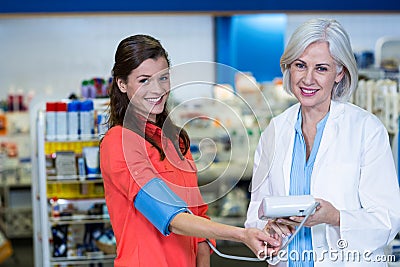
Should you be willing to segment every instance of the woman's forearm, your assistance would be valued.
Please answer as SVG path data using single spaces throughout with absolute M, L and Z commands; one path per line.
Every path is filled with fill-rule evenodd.
M 205 218 L 186 213 L 180 213 L 173 219 L 169 227 L 170 231 L 176 234 L 183 235 L 200 237 L 204 238 L 224 240 L 229 240 L 239 242 L 244 242 L 245 238 L 244 228 L 227 225 L 211 221 Z
M 249 247 L 257 256 L 260 251 L 264 251 L 266 247 L 266 243 L 268 243 L 273 246 L 268 248 L 268 253 L 272 253 L 274 251 L 281 245 L 281 241 L 270 236 L 266 233 L 258 229 L 252 228 L 245 228 L 237 227 L 215 222 L 202 217 L 186 213 L 181 213 L 174 217 L 174 218 L 170 224 L 170 231 L 176 234 L 222 240 L 228 240 L 242 243 Z

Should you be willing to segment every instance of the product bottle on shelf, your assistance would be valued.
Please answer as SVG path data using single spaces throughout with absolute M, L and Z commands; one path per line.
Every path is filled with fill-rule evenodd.
M 16 96 L 15 97 L 17 101 L 17 105 L 18 111 L 25 111 L 26 109 L 26 107 L 24 101 L 24 97 L 22 89 L 19 89 L 17 92 Z
M 68 133 L 67 130 L 67 103 L 63 102 L 57 102 L 56 121 L 57 128 L 56 129 L 56 139 L 59 140 L 64 141 L 62 140 L 67 140 Z
M 81 102 L 80 119 L 80 138 L 83 140 L 88 140 L 92 138 L 93 138 L 94 132 L 94 124 L 95 126 L 94 119 L 94 106 L 93 101 L 89 99 Z
M 11 88 L 8 94 L 7 101 L 7 111 L 10 112 L 14 111 L 14 92 Z
M 88 84 L 88 98 L 92 98 L 90 99 L 96 98 L 96 92 L 95 81 L 92 79 L 91 79 Z
M 60 217 L 60 207 L 58 202 L 58 198 L 56 197 L 52 197 L 54 198 L 50 199 L 51 209 L 51 216 L 55 218 Z
M 46 119 L 46 139 L 50 141 L 52 141 L 56 140 L 56 133 L 57 135 L 56 129 L 57 125 L 56 121 L 56 117 L 57 103 L 55 102 L 47 102 L 46 105 L 46 115 L 45 113 Z
M 90 83 L 86 80 L 83 80 L 81 84 L 81 96 L 86 99 L 87 98 L 89 98 L 89 94 L 88 83 Z
M 69 103 L 68 104 L 67 120 L 68 122 L 68 139 L 71 140 L 78 140 L 79 136 L 79 116 L 80 102 L 78 101 L 73 101 Z

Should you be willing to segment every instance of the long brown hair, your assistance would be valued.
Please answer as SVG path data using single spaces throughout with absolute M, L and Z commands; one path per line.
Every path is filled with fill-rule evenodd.
M 124 120 L 130 101 L 126 93 L 121 92 L 117 84 L 117 78 L 127 82 L 129 74 L 147 59 L 157 59 L 161 57 L 165 58 L 169 68 L 170 64 L 168 54 L 157 39 L 147 35 L 136 35 L 125 38 L 118 45 L 115 55 L 115 62 L 112 71 L 112 75 L 113 79 L 111 87 L 109 89 L 109 95 L 110 99 L 108 124 L 110 128 L 118 125 L 123 126 L 135 132 L 144 138 L 154 146 L 159 151 L 161 161 L 166 157 L 161 145 L 150 137 L 146 135 L 144 121 L 136 115 L 129 116 L 129 123 L 124 125 Z M 186 154 L 190 146 L 190 141 L 188 135 L 185 130 L 175 125 L 170 118 L 166 103 L 163 112 L 156 116 L 155 125 L 163 129 L 163 135 L 171 140 L 176 150 L 181 158 Z M 153 123 L 148 120 L 147 123 Z

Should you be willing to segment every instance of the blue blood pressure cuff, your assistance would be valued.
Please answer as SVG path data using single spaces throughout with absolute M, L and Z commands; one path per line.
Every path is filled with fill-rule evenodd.
M 143 186 L 137 195 L 134 201 L 134 207 L 146 218 L 165 236 L 170 235 L 169 226 L 173 218 L 178 214 L 184 212 L 188 212 L 187 203 L 178 196 L 168 187 L 164 181 L 158 178 L 153 178 Z

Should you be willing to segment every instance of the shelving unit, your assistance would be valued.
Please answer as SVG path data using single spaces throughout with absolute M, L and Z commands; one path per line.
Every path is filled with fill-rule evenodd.
M 2 115 L 2 125 L 0 139 L 1 146 L 0 151 L 0 228 L 8 238 L 28 238 L 32 237 L 32 219 L 31 192 L 31 172 L 30 149 L 30 142 L 29 123 L 29 112 L 21 111 L 23 112 L 7 112 Z
M 32 237 L 32 208 L 29 202 L 20 201 L 19 199 L 29 199 L 31 192 L 31 183 L 14 181 L 10 183 L 1 178 L 0 187 L 0 193 L 2 205 L 0 208 L 0 227 L 8 238 L 27 238 Z M 4 176 L 4 172 L 0 175 Z
M 31 120 L 35 130 L 32 136 L 32 141 L 35 145 L 32 155 L 33 173 L 32 196 L 34 219 L 34 236 L 33 241 L 34 245 L 35 267 L 66 266 L 112 266 L 116 254 L 107 254 L 95 247 L 95 238 L 94 233 L 110 227 L 110 221 L 105 208 L 104 189 L 101 175 L 68 175 L 58 176 L 50 171 L 48 160 L 59 152 L 73 151 L 78 157 L 82 152 L 82 147 L 98 146 L 99 141 L 96 136 L 88 140 L 48 141 L 45 137 L 46 116 L 43 107 L 38 107 Z M 57 237 L 63 240 L 61 245 L 56 245 Z M 52 203 L 53 199 L 57 202 L 56 206 Z

